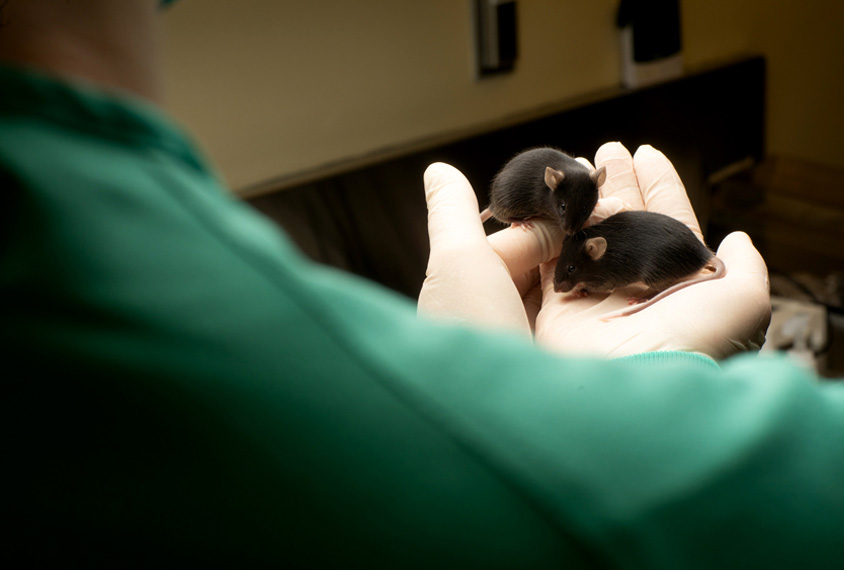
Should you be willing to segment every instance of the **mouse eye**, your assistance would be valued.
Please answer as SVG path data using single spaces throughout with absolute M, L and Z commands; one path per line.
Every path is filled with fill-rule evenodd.
M 567 269 L 568 273 L 570 274 L 576 271 L 576 266 L 574 265 L 569 265 Z
M 559 210 L 564 213 L 566 210 L 566 206 L 565 202 L 561 202 L 559 206 Z

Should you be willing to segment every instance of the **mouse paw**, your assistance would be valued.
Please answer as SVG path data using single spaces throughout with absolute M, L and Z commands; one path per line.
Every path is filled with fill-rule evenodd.
M 628 297 L 627 300 L 627 304 L 630 305 L 635 305 L 643 302 L 647 300 L 646 298 L 640 297 Z

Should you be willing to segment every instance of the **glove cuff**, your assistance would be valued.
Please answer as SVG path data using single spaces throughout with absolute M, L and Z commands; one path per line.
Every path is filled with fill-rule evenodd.
M 631 355 L 615 359 L 620 361 L 624 360 L 657 364 L 692 363 L 696 363 L 700 366 L 719 369 L 721 368 L 716 361 L 708 356 L 698 353 L 678 351 L 656 351 Z

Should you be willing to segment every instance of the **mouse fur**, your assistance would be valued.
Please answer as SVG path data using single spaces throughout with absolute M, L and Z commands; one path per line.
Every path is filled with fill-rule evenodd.
M 561 151 L 550 147 L 540 147 L 521 152 L 508 161 L 493 180 L 490 191 L 490 206 L 482 215 L 483 221 L 491 215 L 503 223 L 521 223 L 531 218 L 540 217 L 555 220 L 567 234 L 573 234 L 581 229 L 591 214 L 598 200 L 600 185 L 606 180 L 606 169 L 602 167 L 594 171 Z
M 556 292 L 570 291 L 608 293 L 615 289 L 642 282 L 649 288 L 646 296 L 654 296 L 649 300 L 614 314 L 605 316 L 604 320 L 637 312 L 678 289 L 698 282 L 722 277 L 726 271 L 723 263 L 695 235 L 686 225 L 669 216 L 653 212 L 631 211 L 616 214 L 599 223 L 566 238 L 555 269 L 554 286 Z M 705 267 L 712 268 L 712 273 L 694 278 Z

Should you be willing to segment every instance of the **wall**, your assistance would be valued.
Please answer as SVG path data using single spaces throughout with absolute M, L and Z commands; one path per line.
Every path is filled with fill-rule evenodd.
M 617 0 L 519 0 L 520 58 L 515 74 L 479 81 L 475 79 L 473 23 L 470 0 L 381 0 L 298 2 L 243 0 L 235 4 L 227 0 L 182 0 L 166 14 L 166 79 L 170 111 L 196 135 L 234 189 L 433 136 L 487 124 L 523 111 L 616 86 L 620 76 L 614 17 Z M 837 136 L 844 130 L 840 101 L 844 101 L 844 37 L 837 28 L 844 22 L 844 3 L 833 0 L 742 0 L 683 1 L 682 6 L 686 60 L 691 67 L 748 52 L 763 52 L 770 60 L 769 150 L 844 167 Z
M 719 0 L 707 1 L 686 0 L 682 4 L 686 63 L 693 66 L 708 61 L 722 59 L 736 53 L 753 52 L 765 54 L 768 61 L 768 128 L 767 139 L 769 153 L 815 161 L 839 168 L 844 168 L 844 146 L 841 139 L 844 127 L 844 3 L 839 0 Z

